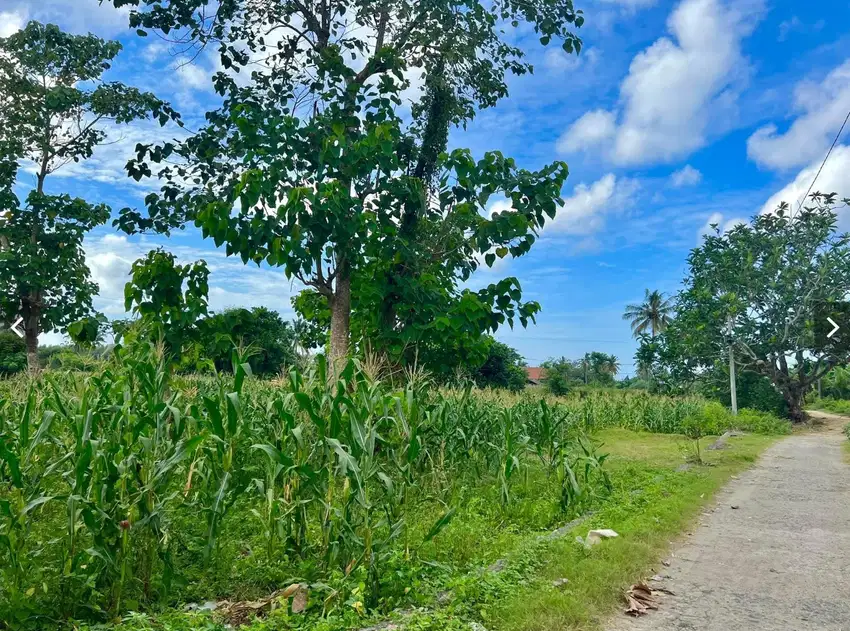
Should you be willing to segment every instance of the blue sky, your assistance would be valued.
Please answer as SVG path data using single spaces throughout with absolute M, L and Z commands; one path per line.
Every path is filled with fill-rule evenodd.
M 533 75 L 510 79 L 511 96 L 451 136 L 452 147 L 468 147 L 476 154 L 498 149 L 530 169 L 558 159 L 569 163 L 570 175 L 563 192 L 565 204 L 529 255 L 478 272 L 469 284 L 477 286 L 508 275 L 519 277 L 527 297 L 543 305 L 537 326 L 497 334 L 535 365 L 552 356 L 576 357 L 595 349 L 618 355 L 625 373 L 631 372 L 635 344 L 621 315 L 625 304 L 640 300 L 646 287 L 674 293 L 684 275 L 687 255 L 709 223 L 730 226 L 783 200 L 794 203 L 807 189 L 850 107 L 850 2 L 824 0 L 803 4 L 789 0 L 589 0 L 575 4 L 585 12 L 584 47 L 578 58 L 539 44 L 532 32 L 514 31 L 508 35 L 524 48 L 536 67 Z M 154 37 L 140 38 L 126 29 L 126 15 L 92 0 L 0 0 L 0 36 L 11 33 L 28 19 L 55 22 L 69 30 L 120 39 L 126 47 L 109 76 L 148 89 L 171 101 L 192 125 L 215 100 L 208 78 L 216 65 L 214 57 L 200 57 L 192 66 L 180 66 L 170 46 Z M 170 139 L 178 131 L 145 124 L 122 130 L 86 164 L 69 166 L 55 175 L 50 186 L 118 207 L 141 206 L 141 199 L 156 183 L 136 183 L 125 178 L 123 168 L 136 143 Z M 206 259 L 212 270 L 211 306 L 266 305 L 291 316 L 289 297 L 299 289 L 276 270 L 244 266 L 189 230 L 164 242 L 183 259 Z M 131 262 L 164 239 L 127 238 L 104 226 L 85 242 L 89 265 L 102 290 L 95 305 L 112 317 L 123 316 L 122 291 Z M 850 196 L 850 130 L 846 130 L 814 188 Z M 23 173 L 20 184 L 25 189 L 33 176 Z M 850 215 L 841 218 L 843 228 L 850 228 Z

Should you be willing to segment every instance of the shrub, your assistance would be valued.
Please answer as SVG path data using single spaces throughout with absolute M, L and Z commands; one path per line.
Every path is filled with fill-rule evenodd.
M 700 413 L 701 421 L 701 425 L 706 435 L 716 435 L 721 434 L 732 425 L 732 416 L 729 410 L 719 402 L 709 402 L 703 408 Z
M 834 399 L 825 397 L 825 398 L 816 399 L 809 405 L 814 409 L 818 409 L 839 414 L 846 414 L 850 415 L 850 401 L 841 399 Z
M 716 432 L 709 429 L 715 422 L 711 415 L 699 414 L 701 415 L 693 415 L 687 418 L 682 422 L 681 427 L 682 433 L 693 441 L 694 450 L 693 459 L 697 464 L 702 464 L 701 449 L 700 441 L 705 436 Z
M 523 358 L 516 350 L 501 342 L 493 340 L 489 348 L 488 356 L 483 365 L 479 367 L 474 376 L 476 384 L 480 387 L 493 387 L 504 388 L 514 391 L 522 390 L 525 386 L 527 378 Z
M 744 408 L 740 410 L 737 417 L 733 417 L 734 425 L 739 429 L 757 434 L 774 435 L 783 435 L 790 434 L 792 425 L 790 421 L 776 417 L 772 414 L 751 409 Z
M 770 413 L 780 417 L 786 417 L 788 412 L 784 398 L 768 378 L 746 370 L 737 373 L 736 382 L 737 403 L 740 409 L 747 408 Z M 698 390 L 709 399 L 715 399 L 727 407 L 731 407 L 731 399 L 729 389 L 729 375 L 727 365 L 722 363 L 715 366 L 703 376 L 698 385 Z
M 704 405 L 693 421 L 689 416 L 683 423 L 682 433 L 689 435 L 688 429 L 695 423 L 699 425 L 704 435 L 719 435 L 732 428 L 753 433 L 767 435 L 782 435 L 789 434 L 791 430 L 791 423 L 770 413 L 746 408 L 740 410 L 737 416 L 732 415 L 730 411 L 719 402 L 709 402 Z
M 277 312 L 263 307 L 256 307 L 250 310 L 242 308 L 232 308 L 210 316 L 199 323 L 204 337 L 200 356 L 214 360 L 216 369 L 233 372 L 232 357 L 234 345 L 251 351 L 246 353 L 254 375 L 272 376 L 299 363 L 296 351 L 296 334 L 290 323 L 283 320 Z
M 27 368 L 26 349 L 25 341 L 11 331 L 0 331 L 0 375 L 9 375 L 22 371 Z

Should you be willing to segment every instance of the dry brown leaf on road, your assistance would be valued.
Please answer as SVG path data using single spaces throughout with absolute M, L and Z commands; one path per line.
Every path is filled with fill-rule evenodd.
M 626 615 L 637 616 L 644 615 L 651 609 L 658 609 L 658 604 L 654 596 L 653 589 L 645 583 L 641 582 L 633 585 L 626 591 L 625 596 L 628 606 L 625 610 Z

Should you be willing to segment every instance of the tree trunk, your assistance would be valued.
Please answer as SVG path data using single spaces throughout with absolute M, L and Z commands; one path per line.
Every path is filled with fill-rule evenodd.
M 343 261 L 338 268 L 333 295 L 330 300 L 331 318 L 330 355 L 331 363 L 335 373 L 339 373 L 343 368 L 348 357 L 350 341 L 351 293 L 351 273 L 348 264 Z
M 35 375 L 39 372 L 38 349 L 39 320 L 37 310 L 30 306 L 29 314 L 24 314 L 24 326 L 26 347 L 28 370 L 31 375 Z
M 788 414 L 791 421 L 795 423 L 799 423 L 805 421 L 807 416 L 803 409 L 804 391 L 802 388 L 790 388 L 788 389 L 783 389 L 783 396 L 788 407 Z

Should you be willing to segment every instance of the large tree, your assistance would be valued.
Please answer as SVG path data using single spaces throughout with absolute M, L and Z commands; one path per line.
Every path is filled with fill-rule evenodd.
M 208 115 L 208 125 L 184 144 L 141 148 L 129 171 L 138 178 L 153 173 L 152 164 L 172 157 L 182 164 L 158 171 L 164 182 L 161 193 L 147 198 L 147 216 L 128 209 L 119 224 L 126 230 L 169 230 L 192 222 L 231 253 L 251 261 L 279 266 L 324 297 L 330 310 L 330 354 L 336 359 L 348 354 L 353 300 L 384 334 L 409 330 L 410 319 L 420 326 L 415 335 L 391 341 L 396 352 L 421 341 L 424 332 L 475 330 L 475 336 L 518 318 L 524 325 L 540 306 L 521 302 L 520 284 L 513 278 L 473 293 L 456 289 L 480 263 L 527 252 L 546 217 L 555 215 L 567 165 L 557 162 L 536 172 L 525 171 L 497 152 L 476 160 L 464 150 L 444 155 L 450 126 L 469 122 L 477 109 L 491 106 L 507 93 L 506 74 L 532 70 L 520 49 L 502 39 L 502 25 L 528 23 L 544 44 L 557 39 L 568 52 L 577 51 L 581 43 L 569 29 L 584 22 L 569 0 L 429 0 L 421 3 L 410 0 L 234 0 L 212 4 L 204 0 L 112 0 L 116 6 L 132 5 L 131 24 L 140 29 L 158 29 L 195 46 L 216 45 L 224 68 L 254 67 L 250 81 L 237 80 L 231 72 L 220 72 L 214 80 L 224 106 Z M 424 97 L 415 98 L 408 118 L 400 105 L 410 76 L 424 76 Z M 512 210 L 487 217 L 489 199 L 509 197 Z M 437 312 L 419 314 L 422 305 L 433 305 Z
M 23 317 L 29 369 L 38 370 L 37 347 L 39 332 L 64 328 L 91 313 L 93 295 L 98 291 L 86 264 L 82 244 L 85 233 L 109 220 L 110 207 L 63 194 L 50 194 L 45 187 L 48 177 L 66 164 L 90 158 L 96 146 L 107 140 L 107 127 L 153 116 L 163 123 L 177 115 L 157 97 L 120 83 L 101 81 L 122 46 L 90 35 L 77 36 L 64 33 L 56 26 L 30 22 L 24 29 L 0 41 L 0 204 L 0 316 L 7 321 Z M 35 176 L 35 185 L 22 207 L 13 187 L 23 163 Z
M 742 224 L 725 233 L 718 229 L 688 256 L 689 272 L 677 300 L 675 318 L 655 349 L 661 362 L 667 366 L 672 378 L 679 380 L 698 375 L 712 368 L 718 360 L 727 361 L 730 347 L 739 367 L 767 377 L 784 397 L 790 418 L 801 421 L 803 399 L 810 386 L 835 366 L 847 361 L 847 345 L 841 343 L 841 335 L 830 339 L 821 333 L 827 315 L 850 294 L 850 237 L 837 231 L 836 210 L 841 202 L 834 196 L 815 193 L 806 206 L 796 211 L 784 203 L 773 212 L 758 215 L 748 224 Z

